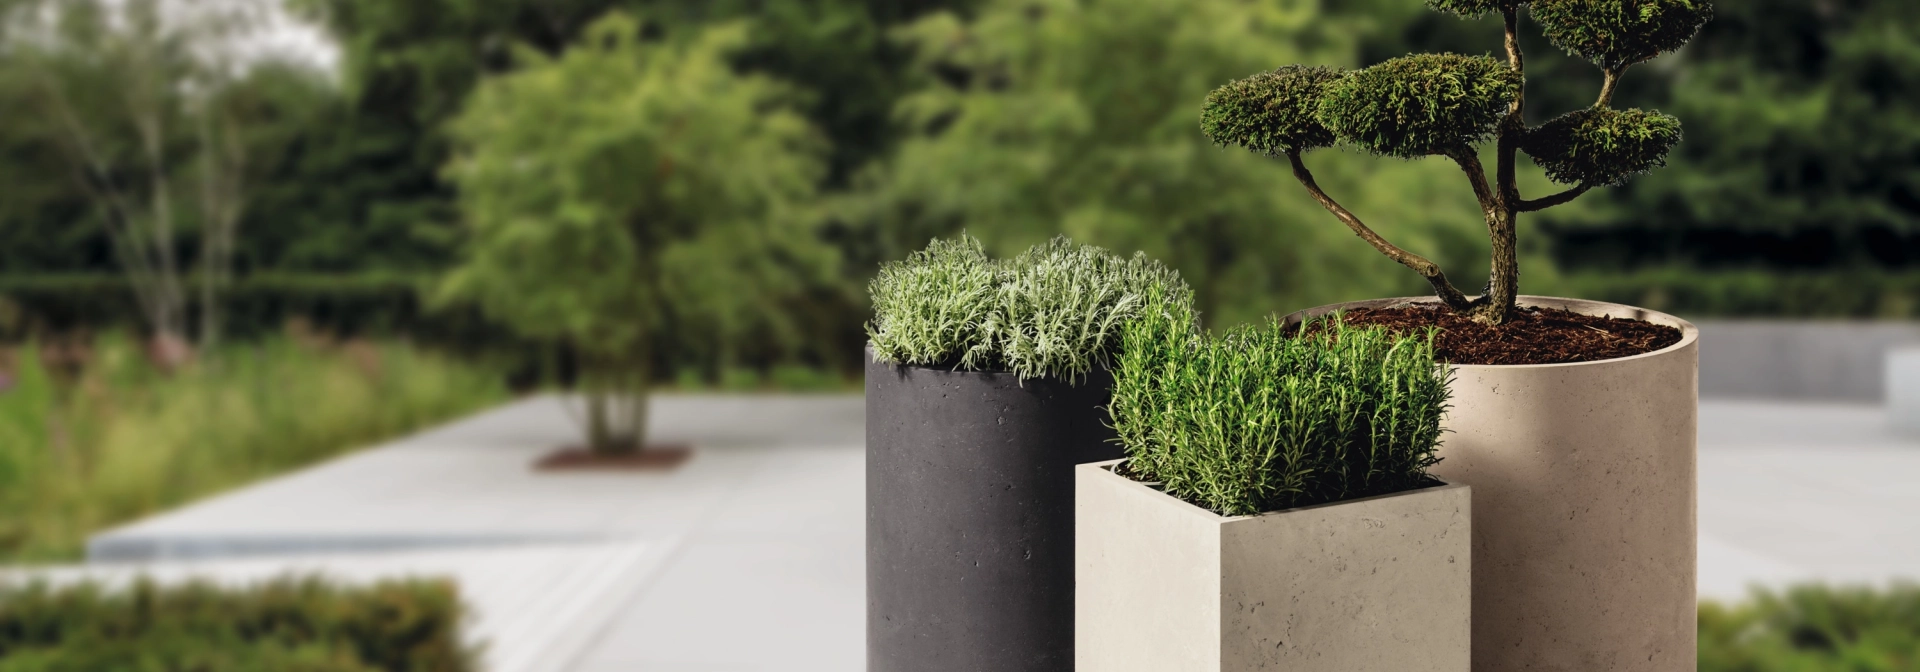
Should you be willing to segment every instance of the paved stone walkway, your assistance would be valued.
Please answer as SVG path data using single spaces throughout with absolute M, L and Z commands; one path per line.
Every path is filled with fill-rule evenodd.
M 543 544 L 637 543 L 660 555 L 597 622 L 577 621 L 568 630 L 588 633 L 565 667 L 573 672 L 815 671 L 851 672 L 863 669 L 863 413 L 859 397 L 668 397 L 655 400 L 656 440 L 690 442 L 696 457 L 671 474 L 543 474 L 526 469 L 538 455 L 575 437 L 567 415 L 555 398 L 535 398 L 102 534 L 90 546 L 95 561 L 269 556 L 343 550 L 544 548 Z M 1714 401 L 1702 404 L 1700 464 L 1701 596 L 1735 600 L 1752 584 L 1775 585 L 1803 581 L 1880 582 L 1920 573 L 1920 441 L 1890 434 L 1878 407 Z

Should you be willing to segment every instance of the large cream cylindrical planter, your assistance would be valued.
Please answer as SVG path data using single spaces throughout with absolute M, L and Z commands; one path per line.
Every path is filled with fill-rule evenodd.
M 1436 477 L 1473 487 L 1473 670 L 1477 672 L 1562 671 L 1691 672 L 1697 668 L 1696 577 L 1696 436 L 1698 396 L 1698 330 L 1690 323 L 1666 314 L 1618 304 L 1523 295 L 1520 304 L 1644 320 L 1681 329 L 1682 341 L 1656 352 L 1612 360 L 1546 365 L 1457 365 Z M 1289 316 L 1289 321 L 1345 309 L 1386 306 L 1430 299 L 1377 300 L 1325 306 Z

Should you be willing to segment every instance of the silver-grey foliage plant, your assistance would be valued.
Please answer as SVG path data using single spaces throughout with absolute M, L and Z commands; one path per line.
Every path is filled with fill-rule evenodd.
M 964 235 L 956 239 L 935 241 L 902 261 L 886 263 L 869 287 L 875 317 L 866 327 L 876 360 L 883 362 L 987 371 L 1010 371 L 1024 379 L 1048 377 L 1072 380 L 1108 363 L 1118 349 L 1121 328 L 1142 311 L 1148 289 L 1190 311 L 1191 291 L 1177 273 L 1139 252 L 1129 257 L 1059 237 L 1005 260 L 989 258 L 979 240 Z
M 1199 333 L 1189 304 L 1149 297 L 1150 309 L 1124 327 L 1124 346 L 1114 368 L 1115 386 L 1109 412 L 1126 451 L 1128 476 L 1162 484 L 1168 493 L 1225 515 L 1243 515 L 1403 491 L 1433 484 L 1426 470 L 1439 460 L 1440 421 L 1449 397 L 1450 371 L 1434 357 L 1431 336 L 1397 336 L 1380 328 L 1349 327 L 1337 319 L 1315 323 L 1304 336 L 1276 321 L 1233 329 L 1217 337 Z

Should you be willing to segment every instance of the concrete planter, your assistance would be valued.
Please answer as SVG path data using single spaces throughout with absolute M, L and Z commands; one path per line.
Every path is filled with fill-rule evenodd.
M 870 672 L 1060 672 L 1073 661 L 1074 575 L 1073 466 L 1080 462 L 1116 458 L 1120 451 L 1104 421 L 1112 377 L 1102 371 L 1077 384 L 1045 379 L 1021 381 L 1011 373 L 961 372 L 874 362 L 869 351 L 866 373 L 867 435 L 867 651 Z
M 1115 461 L 1077 467 L 1078 571 L 1076 665 L 1077 672 L 1235 672 L 1261 670 L 1300 672 L 1465 672 L 1469 667 L 1470 549 L 1471 502 L 1467 486 L 1449 485 L 1253 516 L 1223 517 L 1110 471 Z
M 1472 486 L 1475 494 L 1473 529 L 1473 669 L 1479 672 L 1530 670 L 1604 670 L 1626 672 L 1691 672 L 1696 669 L 1696 448 L 1698 393 L 1698 331 L 1692 324 L 1669 315 L 1618 304 L 1523 295 L 1520 304 L 1641 319 L 1682 329 L 1682 341 L 1666 349 L 1629 358 L 1555 365 L 1457 366 L 1437 478 Z M 1387 299 L 1326 306 L 1288 316 L 1289 321 L 1349 308 L 1386 306 L 1410 299 Z

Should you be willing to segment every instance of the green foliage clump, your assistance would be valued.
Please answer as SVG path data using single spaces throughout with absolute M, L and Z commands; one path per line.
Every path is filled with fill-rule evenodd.
M 461 672 L 477 669 L 474 651 L 460 639 L 462 607 L 454 587 L 446 582 L 413 580 L 383 582 L 367 587 L 342 587 L 311 579 L 282 579 L 242 589 L 229 589 L 199 582 L 166 588 L 143 580 L 118 591 L 87 583 L 57 588 L 40 585 L 0 586 L 0 672 L 89 672 L 131 670 L 170 672 Z
M 1435 463 L 1451 374 L 1435 358 L 1430 338 L 1396 336 L 1378 328 L 1350 328 L 1336 318 L 1317 324 L 1304 336 L 1277 322 L 1231 329 L 1216 339 L 1197 332 L 1193 312 L 1180 303 L 1154 300 L 1142 316 L 1126 325 L 1110 410 L 1114 427 L 1129 456 L 1125 467 L 1139 480 L 1163 483 L 1166 492 L 1224 515 L 1245 515 L 1413 489 L 1433 483 L 1426 470 Z
M 1388 60 L 1355 72 L 1328 87 L 1319 111 L 1321 121 L 1342 139 L 1378 154 L 1407 158 L 1444 154 L 1483 140 L 1494 130 L 1521 87 L 1522 78 L 1504 63 L 1490 57 L 1453 54 L 1418 54 Z
M 1175 272 L 1139 252 L 1127 258 L 1093 246 L 1075 244 L 1061 236 L 1010 259 L 991 260 L 977 240 L 966 236 L 953 240 L 938 240 L 903 261 L 885 264 L 870 285 L 874 317 L 867 327 L 876 360 L 922 366 L 949 366 L 969 370 L 1006 370 L 1025 378 L 1074 378 L 1106 363 L 1118 345 L 1121 326 L 1140 312 L 1147 292 L 1156 291 L 1183 305 L 1190 304 L 1190 290 Z
M 1588 108 L 1561 115 L 1532 130 L 1523 138 L 1521 147 L 1546 173 L 1548 178 L 1559 183 L 1618 186 L 1632 177 L 1665 165 L 1666 155 L 1682 138 L 1681 122 L 1673 116 L 1637 109 Z
M 1261 154 L 1271 156 L 1334 145 L 1335 135 L 1317 118 L 1321 95 L 1327 84 L 1344 76 L 1339 69 L 1321 66 L 1291 65 L 1224 84 L 1208 95 L 1201 117 L 1202 132 L 1218 146 L 1238 145 Z
M 1477 18 L 1493 12 L 1503 11 L 1517 4 L 1517 0 L 1427 0 L 1427 6 L 1434 10 L 1453 14 L 1466 18 Z
M 1920 586 L 1902 585 L 1886 590 L 1805 586 L 1778 592 L 1760 592 L 1748 603 L 1732 607 L 1704 601 L 1699 608 L 1699 672 L 1872 672 L 1920 669 Z
M 1616 69 L 1651 59 L 1684 46 L 1713 15 L 1713 4 L 1707 0 L 1536 0 L 1529 5 L 1531 16 L 1541 25 L 1546 36 L 1556 45 L 1603 68 Z

